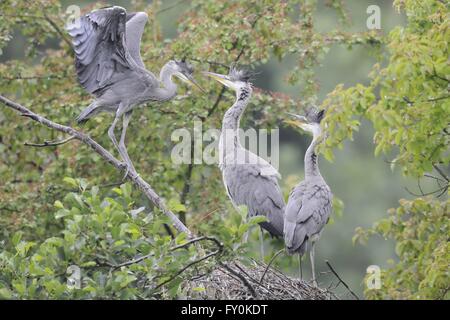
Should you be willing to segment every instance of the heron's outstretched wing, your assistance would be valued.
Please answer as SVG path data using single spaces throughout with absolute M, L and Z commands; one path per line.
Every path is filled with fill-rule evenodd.
M 136 64 L 142 68 L 146 68 L 145 67 L 140 54 L 140 47 L 141 41 L 145 26 L 148 20 L 148 15 L 144 12 L 138 12 L 134 13 L 127 14 L 126 21 L 126 45 L 131 56 Z
M 283 199 L 281 190 L 278 184 L 278 171 L 273 174 L 268 174 L 267 170 L 262 170 L 261 166 L 254 164 L 237 164 L 235 165 L 229 165 L 225 166 L 224 171 L 225 184 L 229 195 L 233 203 L 238 206 L 243 205 L 247 207 L 249 216 L 263 215 L 267 217 L 268 221 L 259 224 L 265 229 L 275 236 L 282 236 L 284 219 L 284 210 L 285 204 Z M 261 171 L 266 171 L 262 175 Z
M 312 236 L 319 233 L 327 222 L 330 215 L 332 206 L 331 204 L 332 194 L 327 184 L 302 182 L 291 191 L 285 211 L 284 232 L 286 247 L 290 253 L 297 252 L 303 254 L 306 249 L 306 241 Z
M 78 78 L 82 86 L 89 92 L 94 94 L 114 82 L 115 79 L 124 77 L 127 73 L 132 72 L 139 68 L 138 65 L 130 54 L 129 50 L 126 44 L 126 26 L 127 16 L 126 11 L 123 7 L 114 6 L 93 11 L 80 18 L 67 28 L 72 39 L 76 56 L 76 67 Z

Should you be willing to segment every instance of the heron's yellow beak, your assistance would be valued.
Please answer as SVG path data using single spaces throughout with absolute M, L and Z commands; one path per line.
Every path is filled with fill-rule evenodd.
M 212 78 L 226 86 L 232 88 L 232 89 L 236 89 L 236 87 L 233 81 L 230 80 L 228 76 L 210 72 L 202 72 L 203 74 Z
M 198 88 L 201 92 L 206 93 L 206 92 L 195 80 L 191 75 L 187 75 L 180 72 L 176 73 L 176 75 L 183 81 L 191 85 L 193 85 Z
M 307 119 L 303 116 L 295 115 L 297 114 L 288 113 L 288 115 L 290 115 L 292 119 L 288 119 L 284 120 L 284 122 L 290 125 L 297 127 L 299 127 L 305 130 L 308 123 Z

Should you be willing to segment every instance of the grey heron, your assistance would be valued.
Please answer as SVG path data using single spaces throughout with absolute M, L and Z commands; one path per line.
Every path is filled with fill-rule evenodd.
M 133 109 L 137 106 L 149 102 L 161 102 L 169 100 L 176 96 L 177 86 L 172 80 L 173 75 L 186 82 L 191 83 L 199 87 L 192 77 L 193 67 L 184 61 L 171 60 L 165 64 L 161 70 L 159 79 L 151 72 L 146 70 L 140 54 L 140 42 L 148 17 L 145 12 L 132 13 L 128 14 L 124 8 L 117 6 L 113 6 L 92 11 L 76 20 L 66 27 L 72 40 L 76 57 L 75 66 L 79 82 L 95 99 L 77 118 L 77 122 L 84 122 L 101 112 L 110 112 L 116 115 L 107 133 L 126 165 L 126 172 L 133 167 L 125 146 L 125 135 Z M 119 144 L 113 131 L 122 116 L 123 124 Z
M 304 158 L 305 176 L 304 180 L 294 187 L 291 192 L 285 209 L 284 236 L 287 252 L 290 254 L 299 253 L 299 260 L 308 248 L 308 243 L 310 243 L 310 256 L 313 280 L 313 284 L 317 285 L 315 273 L 314 256 L 314 245 L 319 239 L 325 225 L 328 221 L 332 210 L 332 192 L 319 171 L 318 158 L 315 150 L 322 137 L 322 131 L 320 123 L 324 115 L 324 110 L 318 111 L 314 108 L 311 108 L 306 116 L 292 115 L 294 119 L 285 121 L 291 124 L 295 125 L 312 134 L 313 138 L 305 154 Z
M 236 99 L 234 103 L 226 112 L 223 118 L 222 127 L 219 143 L 219 166 L 221 170 L 226 191 L 231 201 L 235 207 L 246 206 L 249 217 L 258 215 L 265 216 L 268 220 L 260 223 L 260 227 L 266 230 L 273 236 L 279 237 L 283 236 L 283 216 L 285 204 L 278 182 L 280 175 L 276 169 L 266 161 L 243 147 L 239 140 L 239 131 L 240 119 L 251 97 L 252 89 L 248 72 L 231 68 L 228 76 L 204 71 L 205 75 L 209 76 L 236 92 Z M 261 241 L 261 249 L 263 254 L 263 246 Z M 261 240 L 262 242 L 262 229 L 261 230 Z

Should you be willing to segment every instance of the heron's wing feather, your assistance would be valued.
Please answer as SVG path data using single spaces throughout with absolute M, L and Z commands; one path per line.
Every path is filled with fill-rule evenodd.
M 127 14 L 126 31 L 126 45 L 131 56 L 136 64 L 142 68 L 146 68 L 145 67 L 140 54 L 140 49 L 141 41 L 145 26 L 148 20 L 148 15 L 144 12 L 133 13 Z
M 76 67 L 78 78 L 82 86 L 89 92 L 94 94 L 99 90 L 109 85 L 117 73 L 122 73 L 130 72 L 137 68 L 137 65 L 130 55 L 126 46 L 125 34 L 126 24 L 126 13 L 125 9 L 116 6 L 114 7 L 106 8 L 93 11 L 80 18 L 67 28 L 70 36 L 72 37 L 76 58 Z
M 239 164 L 226 167 L 224 174 L 229 195 L 234 204 L 238 206 L 243 205 L 247 207 L 249 216 L 263 215 L 267 217 L 268 221 L 261 223 L 261 226 L 267 230 L 272 234 L 278 236 L 282 236 L 283 224 L 283 214 L 285 205 L 279 185 L 276 176 L 266 175 L 261 175 L 260 168 L 258 165 L 250 164 Z
M 319 184 L 313 184 L 309 187 L 306 187 L 305 193 L 303 194 L 302 205 L 301 209 L 297 216 L 297 223 L 303 223 L 312 218 L 319 226 L 325 224 L 327 219 L 328 219 L 328 215 L 331 211 L 331 200 L 332 196 L 328 186 Z
M 251 152 L 247 150 L 245 150 L 245 155 L 248 162 L 248 163 L 252 164 L 256 164 L 259 171 L 261 175 L 266 176 L 273 176 L 281 180 L 281 176 L 279 172 L 269 163 L 264 159 Z
M 289 197 L 285 212 L 285 221 L 284 230 L 286 246 L 294 251 L 302 246 L 305 241 L 312 236 L 319 233 L 327 222 L 332 209 L 331 201 L 332 195 L 328 186 L 322 183 L 316 184 L 314 183 L 302 182 L 293 189 Z
M 305 191 L 304 185 L 305 184 L 301 183 L 293 188 L 289 196 L 288 202 L 286 206 L 285 212 L 284 231 L 284 237 L 286 246 L 288 250 L 291 248 L 295 248 L 299 247 L 293 244 L 300 241 L 295 239 L 301 238 L 300 242 L 302 242 L 305 237 L 304 234 L 296 236 L 297 218 L 300 213 L 302 206 L 302 198 Z

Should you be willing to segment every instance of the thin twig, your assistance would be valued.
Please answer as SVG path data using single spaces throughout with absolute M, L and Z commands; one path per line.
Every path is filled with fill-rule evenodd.
M 448 182 L 450 182 L 450 180 L 448 176 L 435 164 L 433 164 L 434 169 L 440 174 L 442 178 L 443 178 Z
M 360 299 L 350 288 L 342 279 L 337 273 L 331 265 L 328 260 L 324 260 L 331 271 L 338 279 L 347 289 L 352 295 L 354 297 L 358 300 L 360 300 Z
M 62 79 L 65 77 L 58 75 L 42 75 L 24 76 L 19 75 L 12 77 L 0 76 L 0 80 L 14 81 L 19 80 L 28 80 L 47 79 Z
M 67 38 L 65 34 L 53 20 L 45 13 L 44 14 L 44 18 L 53 28 L 60 36 L 69 46 L 70 47 L 72 47 L 72 45 L 71 41 Z
M 207 63 L 207 64 L 219 66 L 224 67 L 229 69 L 230 67 L 229 65 L 222 63 L 214 61 L 208 60 L 203 60 L 191 57 L 190 60 L 202 63 Z
M 67 138 L 62 140 L 50 141 L 45 141 L 42 143 L 33 143 L 25 142 L 24 144 L 25 146 L 40 147 L 58 146 L 66 143 L 70 141 L 75 139 L 75 136 L 71 136 Z
M 441 182 L 445 182 L 445 180 L 435 176 L 428 174 L 424 174 L 424 176 L 429 178 L 434 179 Z
M 181 269 L 177 272 L 170 278 L 156 286 L 154 289 L 155 290 L 159 289 L 159 288 L 175 279 L 177 277 L 186 270 L 191 267 L 199 263 L 212 257 L 220 254 L 221 252 L 221 248 L 218 249 L 192 262 L 187 265 Z
M 406 187 L 403 188 L 410 194 L 417 197 L 422 197 L 430 195 L 443 191 L 445 192 L 449 187 L 449 185 L 447 185 L 430 192 L 424 193 L 421 190 L 421 193 L 419 194 L 413 192 Z M 437 197 L 439 197 L 444 193 L 442 193 Z
M 267 266 L 265 269 L 264 273 L 263 274 L 260 279 L 260 283 L 262 283 L 265 276 L 272 263 L 273 263 L 277 256 L 282 253 L 285 249 L 282 249 L 280 250 L 272 257 Z
M 213 237 L 206 236 L 202 236 L 200 237 L 194 238 L 180 245 L 171 248 L 171 251 L 174 251 L 179 249 L 184 248 L 194 243 L 202 241 L 207 241 L 214 242 L 218 249 L 221 251 L 223 250 L 223 245 L 220 241 Z
M 169 249 L 171 250 L 168 251 L 175 251 L 181 249 L 198 242 L 203 241 L 210 241 L 215 243 L 216 247 L 219 252 L 223 251 L 223 245 L 220 241 L 215 238 L 206 236 L 204 236 L 200 237 L 194 238 L 180 245 L 175 246 Z M 114 269 L 118 269 L 118 268 L 135 264 L 140 262 L 154 255 L 154 253 L 151 253 L 137 258 L 126 261 L 122 263 L 113 265 L 108 263 L 104 263 L 106 265 Z M 99 264 L 101 267 L 102 263 Z M 217 253 L 214 254 L 218 254 L 218 251 Z
M 184 2 L 186 2 L 186 0 L 179 0 L 179 1 L 173 4 L 161 9 L 157 11 L 156 12 L 155 14 L 157 15 L 169 10 L 170 10 L 175 7 L 183 3 Z

